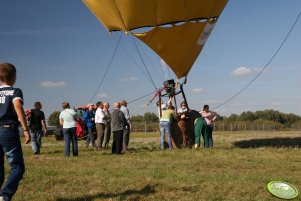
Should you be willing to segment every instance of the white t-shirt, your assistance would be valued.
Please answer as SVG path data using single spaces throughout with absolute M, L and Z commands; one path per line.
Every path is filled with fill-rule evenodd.
M 75 110 L 71 109 L 67 109 L 63 110 L 60 114 L 59 119 L 61 120 L 62 118 L 63 122 L 63 128 L 71 128 L 76 127 L 76 114 Z
M 101 123 L 106 125 L 107 123 L 106 118 L 105 120 L 105 115 L 104 111 L 100 108 L 97 108 L 95 115 L 95 123 Z

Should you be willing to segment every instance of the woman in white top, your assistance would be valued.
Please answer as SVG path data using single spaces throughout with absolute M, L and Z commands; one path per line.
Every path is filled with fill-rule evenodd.
M 76 111 L 72 109 L 70 109 L 70 105 L 68 102 L 64 102 L 62 103 L 62 107 L 64 110 L 60 113 L 59 120 L 60 118 L 60 123 L 63 127 L 64 138 L 65 144 L 64 148 L 65 150 L 65 157 L 69 157 L 70 155 L 70 141 L 72 144 L 72 150 L 73 156 L 78 156 L 78 144 L 76 132 L 76 121 L 78 118 L 76 114 Z

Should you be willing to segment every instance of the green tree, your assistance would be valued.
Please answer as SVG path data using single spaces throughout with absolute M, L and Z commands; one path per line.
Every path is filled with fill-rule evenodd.
M 141 115 L 134 115 L 132 116 L 131 117 L 131 121 L 134 122 L 144 122 L 144 117 Z
M 148 112 L 144 114 L 144 120 L 148 122 L 158 122 L 159 120 L 158 116 L 154 113 Z
M 55 111 L 51 113 L 48 119 L 48 125 L 51 126 L 56 126 L 60 125 L 59 121 L 59 117 L 60 113 L 59 111 Z

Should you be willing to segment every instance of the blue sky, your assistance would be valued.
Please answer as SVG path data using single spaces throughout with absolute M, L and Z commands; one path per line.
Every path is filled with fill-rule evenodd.
M 116 32 L 111 36 L 101 25 L 80 0 L 50 0 L 46 1 L 32 0 L 21 1 L 13 0 L 0 0 L 0 62 L 11 62 L 17 67 L 17 82 L 15 86 L 21 88 L 24 94 L 25 108 L 32 108 L 35 101 L 41 101 L 47 116 L 55 110 L 61 110 L 61 102 L 68 101 L 74 106 L 85 105 L 90 102 L 103 101 L 115 102 L 124 99 L 130 102 L 155 90 L 147 78 L 143 65 L 135 49 L 130 36 L 122 34 L 121 44 L 118 48 L 109 70 L 95 97 L 90 101 L 102 78 L 114 52 L 120 33 Z M 184 87 L 191 108 L 200 110 L 204 104 L 209 104 L 212 109 L 231 97 L 246 85 L 267 63 L 279 47 L 301 11 L 301 0 L 229 0 L 220 18 L 202 51 L 189 74 L 187 83 Z M 239 114 L 244 111 L 254 111 L 266 109 L 273 109 L 283 112 L 301 115 L 300 77 L 301 73 L 301 21 L 298 21 L 290 36 L 277 55 L 268 67 L 255 82 L 236 98 L 214 110 L 222 115 Z M 175 76 L 154 53 L 143 44 L 138 42 L 144 60 L 157 86 L 161 87 L 163 81 Z M 154 105 L 146 106 L 147 100 L 152 99 L 152 95 L 128 105 L 132 115 L 147 112 L 157 112 Z M 177 102 L 183 99 L 179 96 Z

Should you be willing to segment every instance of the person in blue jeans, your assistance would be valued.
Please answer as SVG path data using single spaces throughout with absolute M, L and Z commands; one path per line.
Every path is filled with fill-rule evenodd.
M 47 130 L 44 112 L 40 109 L 42 109 L 42 105 L 41 102 L 38 101 L 34 103 L 34 105 L 35 109 L 32 109 L 30 115 L 30 122 L 31 138 L 31 142 L 33 154 L 40 154 L 40 149 L 42 144 L 42 140 L 43 130 L 41 129 L 44 129 L 44 133 L 46 136 Z
M 169 149 L 172 149 L 172 138 L 171 140 L 172 124 L 174 122 L 176 122 L 176 116 L 174 111 L 174 107 L 170 105 L 169 107 L 168 105 L 168 109 L 162 110 L 162 116 L 160 119 L 160 139 L 161 137 L 160 144 L 160 148 L 162 149 L 166 148 L 164 147 L 165 141 L 165 131 L 168 135 L 168 143 Z
M 79 119 L 77 115 L 76 116 L 76 111 L 72 109 L 70 109 L 70 104 L 67 102 L 63 102 L 62 104 L 62 108 L 65 109 L 61 112 L 59 117 L 60 123 L 63 127 L 64 141 L 65 141 L 64 145 L 65 153 L 65 157 L 69 157 L 70 155 L 70 141 L 72 145 L 72 150 L 73 156 L 78 156 L 78 144 L 76 132 L 76 120 L 78 120 Z
M 23 107 L 23 95 L 22 91 L 18 88 L 13 87 L 16 81 L 16 69 L 14 65 L 7 63 L 2 63 L 0 66 L 0 79 L 1 83 L 0 88 L 0 189 L 0 201 L 7 201 L 11 200 L 13 196 L 16 192 L 18 188 L 20 180 L 22 179 L 25 171 L 25 168 L 22 150 L 18 127 L 20 123 L 23 129 L 26 144 L 30 143 L 30 135 L 27 124 Z M 5 177 L 4 162 L 4 156 L 5 154 L 11 169 L 10 173 L 4 186 L 3 185 Z

